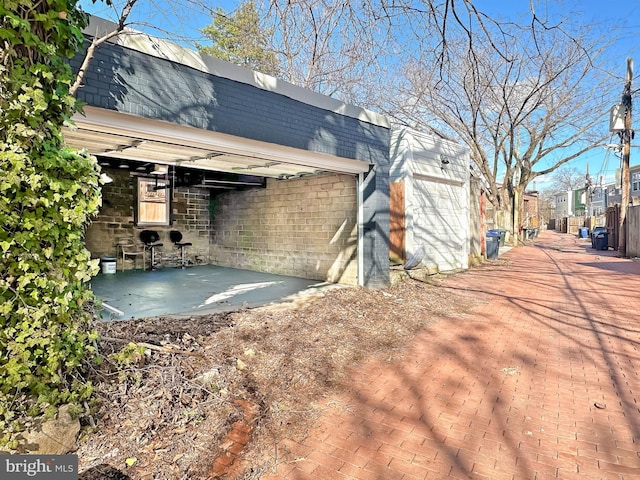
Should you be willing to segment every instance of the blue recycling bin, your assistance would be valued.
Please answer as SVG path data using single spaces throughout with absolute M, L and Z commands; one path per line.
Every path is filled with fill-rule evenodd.
M 586 227 L 580 227 L 579 232 L 579 238 L 588 238 L 588 233 L 589 229 Z
M 486 235 L 486 253 L 487 259 L 494 259 L 498 258 L 501 234 L 499 230 L 489 230 Z

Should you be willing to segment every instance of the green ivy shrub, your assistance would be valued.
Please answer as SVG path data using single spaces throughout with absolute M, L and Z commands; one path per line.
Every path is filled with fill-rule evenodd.
M 92 261 L 84 245 L 84 234 L 91 217 L 96 214 L 101 202 L 98 167 L 95 159 L 85 152 L 78 152 L 64 146 L 61 129 L 77 109 L 75 100 L 68 92 L 73 75 L 67 61 L 77 51 L 83 39 L 81 30 L 88 20 L 72 0 L 3 0 L 0 4 L 0 183 L 0 401 L 0 451 L 16 447 L 16 437 L 33 416 L 54 414 L 62 403 L 80 404 L 92 395 L 91 385 L 83 380 L 82 373 L 88 362 L 96 358 L 95 334 L 91 329 L 93 297 L 87 281 L 98 272 L 97 261 Z

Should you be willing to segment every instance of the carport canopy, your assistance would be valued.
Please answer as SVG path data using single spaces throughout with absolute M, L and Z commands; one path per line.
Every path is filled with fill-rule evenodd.
M 83 114 L 76 114 L 73 118 L 75 125 L 64 128 L 65 141 L 68 145 L 80 149 L 85 148 L 93 155 L 114 159 L 129 160 L 171 166 L 177 166 L 202 170 L 259 176 L 284 179 L 331 172 L 349 174 L 367 173 L 370 166 L 367 162 L 230 135 L 117 112 L 101 108 L 86 106 Z

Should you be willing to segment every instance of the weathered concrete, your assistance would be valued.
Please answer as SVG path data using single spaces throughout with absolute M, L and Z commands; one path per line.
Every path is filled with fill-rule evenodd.
M 92 282 L 92 288 L 95 294 L 109 305 L 123 312 L 122 316 L 114 315 L 103 309 L 102 314 L 104 319 L 121 320 L 153 316 L 182 314 L 187 315 L 213 313 L 229 311 L 244 307 L 253 307 L 270 303 L 286 301 L 287 297 L 309 289 L 323 288 L 324 284 L 311 280 L 210 265 L 203 265 L 184 269 L 174 268 L 164 268 L 154 271 L 127 271 L 114 274 L 99 274 Z

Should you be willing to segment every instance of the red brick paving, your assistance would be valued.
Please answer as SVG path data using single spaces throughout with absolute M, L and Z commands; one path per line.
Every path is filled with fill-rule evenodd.
M 640 262 L 618 258 L 616 252 L 593 251 L 588 241 L 565 234 L 545 231 L 532 245 L 510 250 L 502 258 L 511 260 L 509 266 L 498 261 L 446 279 L 444 288 L 479 300 L 469 315 L 440 319 L 412 342 L 402 363 L 372 362 L 354 371 L 351 391 L 337 402 L 352 408 L 330 410 L 302 443 L 286 441 L 279 446 L 293 451 L 297 461 L 283 464 L 267 480 L 522 479 L 640 479 L 640 412 L 638 402 L 640 390 Z

